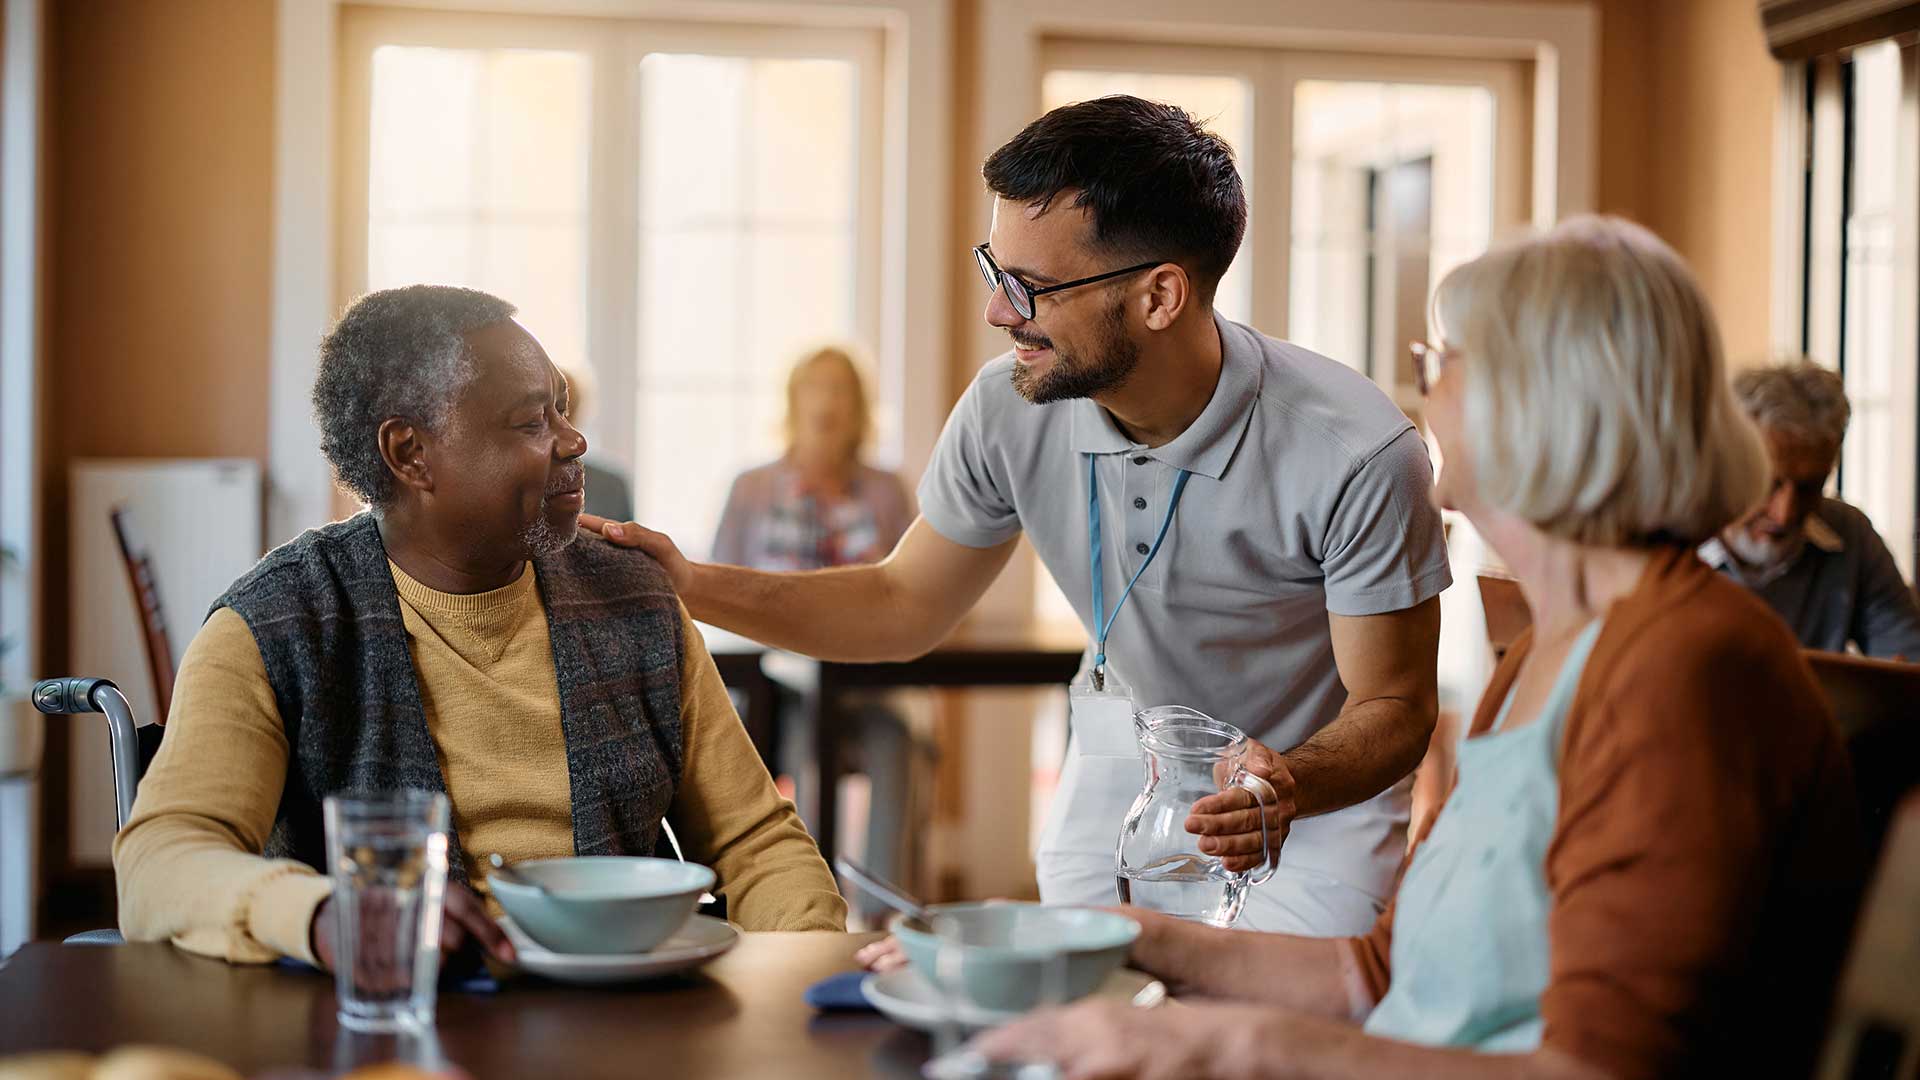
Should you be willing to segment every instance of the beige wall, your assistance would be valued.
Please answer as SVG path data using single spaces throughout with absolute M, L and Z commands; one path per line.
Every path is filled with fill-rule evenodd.
M 67 469 L 76 457 L 233 456 L 266 457 L 275 37 L 274 6 L 264 0 L 93 0 L 83 4 L 49 4 L 49 318 L 46 325 L 47 435 L 43 655 L 49 670 L 64 670 L 67 627 L 62 611 L 67 592 Z M 64 852 L 64 792 L 48 791 L 49 857 L 57 867 Z M 64 739 L 51 739 L 46 772 L 51 789 L 65 787 Z
M 50 5 L 49 304 L 46 343 L 49 447 L 43 467 L 49 497 L 47 606 L 56 612 L 65 596 L 65 474 L 72 459 L 103 456 L 265 456 L 273 140 L 273 7 L 255 0 L 101 0 L 87 4 Z M 47 657 L 56 668 L 64 655 L 64 627 L 48 626 Z
M 1781 69 L 1767 51 L 1754 0 L 1597 0 L 1602 26 L 1599 209 L 1637 219 L 1663 236 L 1692 263 L 1721 320 L 1730 356 L 1737 361 L 1763 356 L 1769 349 L 1773 139 Z M 1584 0 L 1539 0 L 1577 4 Z
M 1765 358 L 1770 342 L 1773 138 L 1780 83 L 1779 66 L 1767 52 L 1752 0 L 1652 0 L 1647 6 L 1658 11 L 1643 60 L 1624 64 L 1623 79 L 1642 79 L 1647 137 L 1639 146 L 1643 220 L 1666 238 L 1692 262 L 1720 318 L 1729 356 L 1737 363 Z

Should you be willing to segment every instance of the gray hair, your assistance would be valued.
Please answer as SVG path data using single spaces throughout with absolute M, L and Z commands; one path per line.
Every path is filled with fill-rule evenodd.
M 1848 427 L 1851 411 L 1840 374 L 1806 359 L 1802 359 L 1743 371 L 1733 379 L 1733 390 L 1743 409 L 1761 429 L 1781 434 L 1792 440 L 1839 448 Z
M 382 508 L 393 500 L 397 488 L 378 448 L 378 427 L 389 418 L 408 417 L 431 431 L 444 430 L 456 402 L 479 374 L 465 334 L 512 317 L 517 308 L 502 299 L 476 290 L 442 285 L 415 285 L 368 293 L 352 303 L 321 342 L 318 373 L 312 394 L 315 419 L 321 433 L 321 447 L 340 485 L 369 505 Z
M 1654 542 L 1701 543 L 1761 500 L 1768 487 L 1766 448 L 1728 389 L 1719 334 L 1706 298 L 1681 257 L 1650 231 L 1619 218 L 1579 216 L 1535 237 L 1494 249 L 1446 274 L 1432 302 L 1445 340 L 1472 373 L 1464 388 L 1465 437 L 1481 498 L 1551 535 L 1595 546 L 1629 546 Z

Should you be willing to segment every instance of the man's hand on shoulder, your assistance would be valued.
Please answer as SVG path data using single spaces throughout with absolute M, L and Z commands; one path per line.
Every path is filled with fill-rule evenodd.
M 644 527 L 634 522 L 615 522 L 591 514 L 582 514 L 579 521 L 581 527 L 619 546 L 639 549 L 657 561 L 667 573 L 675 591 L 685 595 L 692 581 L 693 567 L 668 535 Z

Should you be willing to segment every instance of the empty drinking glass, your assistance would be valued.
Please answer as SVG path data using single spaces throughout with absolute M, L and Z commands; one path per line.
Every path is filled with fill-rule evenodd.
M 339 1022 L 357 1031 L 419 1030 L 433 1025 L 447 859 L 449 807 L 444 794 L 408 791 L 364 796 L 328 796 L 322 806 L 333 887 L 334 961 Z

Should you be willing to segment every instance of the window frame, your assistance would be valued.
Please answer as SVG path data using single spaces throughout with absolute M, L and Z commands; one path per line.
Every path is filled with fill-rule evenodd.
M 1849 224 L 1852 208 L 1853 103 L 1847 51 L 1782 65 L 1775 145 L 1772 349 L 1781 357 L 1804 356 L 1847 375 L 1851 356 L 1848 330 Z M 1894 505 L 1865 505 L 1910 583 L 1920 576 L 1920 373 L 1920 35 L 1889 39 L 1899 44 L 1901 65 L 1894 234 L 1896 295 L 1905 299 L 1890 315 L 1890 334 L 1910 344 L 1905 360 L 1885 373 L 1893 383 L 1889 395 L 1897 411 L 1892 421 L 1899 445 L 1888 467 L 1903 470 L 1893 477 Z M 1862 485 L 1847 475 L 1844 450 L 1829 484 L 1829 492 L 1852 502 Z

